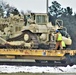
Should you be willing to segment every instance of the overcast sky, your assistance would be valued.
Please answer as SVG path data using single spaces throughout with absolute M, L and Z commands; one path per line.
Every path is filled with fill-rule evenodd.
M 23 11 L 27 12 L 25 11 L 29 10 L 33 12 L 38 12 L 45 13 L 46 11 L 46 0 L 2 0 L 4 1 L 10 4 L 10 5 L 15 7 L 18 8 L 19 11 L 23 10 Z M 57 0 L 56 1 L 61 4 L 61 6 L 65 8 L 69 6 L 70 7 L 74 10 L 72 11 L 75 11 L 76 13 L 76 0 Z M 53 0 L 47 0 L 49 1 L 49 5 L 51 5 L 51 2 L 54 1 L 56 0 Z

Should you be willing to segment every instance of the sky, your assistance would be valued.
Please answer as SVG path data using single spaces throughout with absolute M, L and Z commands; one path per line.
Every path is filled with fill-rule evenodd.
M 46 0 L 2 0 L 8 3 L 12 6 L 16 7 L 19 11 L 23 10 L 25 12 L 28 10 L 33 11 L 31 12 L 42 13 L 46 13 Z M 73 12 L 76 12 L 76 0 L 55 0 L 59 3 L 60 3 L 63 8 L 65 8 L 69 6 L 70 7 L 73 9 Z M 56 1 L 54 0 L 48 0 L 49 2 L 48 3 L 49 5 L 47 6 L 50 6 L 52 1 Z

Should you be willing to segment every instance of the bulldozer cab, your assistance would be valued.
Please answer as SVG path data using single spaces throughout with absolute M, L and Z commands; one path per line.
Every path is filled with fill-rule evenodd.
M 31 23 L 35 23 L 39 25 L 46 25 L 48 22 L 48 17 L 46 13 L 27 13 L 29 14 L 25 14 L 28 22 L 30 21 Z
M 47 14 L 36 14 L 35 17 L 35 22 L 38 24 L 42 25 L 46 25 L 48 21 L 48 17 Z

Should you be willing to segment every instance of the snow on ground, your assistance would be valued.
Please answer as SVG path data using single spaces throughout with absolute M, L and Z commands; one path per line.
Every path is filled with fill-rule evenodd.
M 0 65 L 0 73 L 10 73 L 23 72 L 36 73 L 44 73 L 42 72 L 47 73 L 76 73 L 76 65 L 74 65 L 71 67 L 72 66 L 62 67 L 44 67 L 30 66 L 12 66 L 4 65 Z

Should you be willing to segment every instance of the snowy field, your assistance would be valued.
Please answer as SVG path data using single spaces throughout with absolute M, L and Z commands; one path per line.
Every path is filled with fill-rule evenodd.
M 31 66 L 32 67 L 26 66 L 12 66 L 4 65 L 0 65 L 0 73 L 12 73 L 23 72 L 28 73 L 26 72 L 31 73 L 76 73 L 76 65 L 64 67 L 50 67 L 46 66 L 48 67 L 43 67 Z

